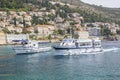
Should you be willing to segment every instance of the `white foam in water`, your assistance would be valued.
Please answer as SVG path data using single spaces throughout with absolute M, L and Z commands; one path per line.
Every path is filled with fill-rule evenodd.
M 68 54 L 70 55 L 74 55 L 87 54 L 98 54 L 103 52 L 85 52 L 87 53 L 75 52 L 76 51 L 72 52 L 72 51 Z
M 103 48 L 103 50 L 102 51 L 94 52 L 82 52 L 78 50 L 72 50 L 60 51 L 54 54 L 59 55 L 74 55 L 87 54 L 99 54 L 109 52 L 113 51 L 111 52 L 118 52 L 120 49 L 120 48 L 116 47 L 112 47 L 110 48 Z
M 120 49 L 116 47 L 112 47 L 114 48 L 104 49 L 103 48 L 103 52 L 107 52 L 114 51 L 118 51 Z
M 115 47 L 107 49 L 103 49 L 103 51 L 99 52 L 89 52 L 83 53 L 79 51 L 78 51 L 73 50 L 75 51 L 68 50 L 70 51 L 66 51 L 65 50 L 64 55 L 74 55 L 87 54 L 98 54 L 106 52 L 115 51 L 115 52 L 119 50 L 119 48 Z

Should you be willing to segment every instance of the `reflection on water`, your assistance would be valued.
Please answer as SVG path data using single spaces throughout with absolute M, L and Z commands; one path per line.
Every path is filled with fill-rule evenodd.
M 6 55 L 0 55 L 0 60 L 12 58 L 16 55 L 13 54 L 10 54 Z

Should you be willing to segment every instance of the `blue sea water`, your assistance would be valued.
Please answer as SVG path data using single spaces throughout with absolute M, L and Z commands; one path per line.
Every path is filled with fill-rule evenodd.
M 85 54 L 70 56 L 58 56 L 54 54 L 58 52 L 54 51 L 56 50 L 52 50 L 48 52 L 44 52 L 35 54 L 21 55 L 15 55 L 14 50 L 13 52 L 11 46 L 1 46 L 0 49 L 0 80 L 120 80 L 120 42 L 110 42 L 106 41 L 108 42 L 103 42 L 103 46 L 104 52 L 97 54 Z

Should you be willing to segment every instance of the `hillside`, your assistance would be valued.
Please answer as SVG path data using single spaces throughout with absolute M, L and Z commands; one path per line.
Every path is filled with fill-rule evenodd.
M 57 1 L 65 3 L 70 3 L 68 4 L 79 6 L 80 9 L 88 11 L 88 10 L 92 12 L 94 12 L 98 14 L 100 14 L 106 18 L 112 19 L 113 20 L 120 21 L 120 15 L 119 17 L 120 13 L 120 8 L 109 8 L 100 6 L 92 5 L 85 3 L 81 2 L 83 1 L 77 0 L 54 0 L 52 1 Z
M 119 17 L 120 13 L 120 8 L 108 8 L 100 6 L 92 5 L 81 2 L 83 1 L 77 0 L 50 0 L 49 1 L 52 1 L 65 3 L 73 5 L 79 7 L 79 11 L 80 9 L 79 14 L 80 12 L 81 16 L 85 17 L 86 22 L 102 21 L 103 23 L 104 21 L 111 22 L 115 22 L 119 24 L 120 24 L 119 21 L 120 23 L 120 15 Z M 5 0 L 0 0 L 0 5 L 1 3 L 0 10 L 8 10 L 6 11 L 11 10 L 23 11 L 21 10 L 27 11 L 31 11 L 36 9 L 37 8 L 43 7 L 47 5 L 50 5 L 43 2 L 48 1 L 49 0 L 46 0 L 9 0 L 11 1 Z M 95 20 L 91 20 L 94 18 L 96 18 Z M 47 7 L 50 8 L 50 6 Z
M 120 23 L 119 13 L 119 9 L 106 8 L 104 7 L 92 5 L 87 4 L 82 2 L 78 0 L 55 0 L 13 0 L 7 1 L 9 0 L 0 0 L 0 5 L 1 3 L 0 10 L 0 21 L 1 19 L 0 27 L 3 32 L 9 34 L 19 34 L 23 33 L 26 34 L 31 34 L 31 38 L 33 38 L 38 39 L 37 37 L 34 37 L 34 34 L 37 34 L 42 32 L 43 28 L 45 28 L 46 27 L 42 25 L 46 25 L 47 26 L 46 29 L 47 29 L 45 34 L 47 34 L 45 38 L 47 39 L 52 37 L 51 36 L 59 35 L 59 38 L 63 37 L 64 34 L 64 37 L 71 34 L 72 33 L 74 38 L 79 36 L 73 33 L 76 31 L 87 31 L 96 26 L 98 26 L 100 31 L 100 27 L 101 29 L 101 35 L 106 37 L 113 36 L 117 34 L 120 34 L 120 28 L 118 24 L 115 23 Z M 41 37 L 38 38 L 40 39 L 43 39 L 43 35 L 41 33 L 40 35 Z M 36 27 L 39 27 L 40 29 L 39 31 Z

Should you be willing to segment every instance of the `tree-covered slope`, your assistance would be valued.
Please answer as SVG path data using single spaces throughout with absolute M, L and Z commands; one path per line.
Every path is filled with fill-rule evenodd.
M 104 22 L 105 21 L 113 21 L 117 23 L 119 23 L 120 19 L 120 9 L 118 8 L 108 8 L 100 6 L 92 5 L 84 3 L 79 0 L 0 0 L 0 10 L 20 10 L 31 11 L 36 9 L 37 8 L 47 7 L 48 9 L 52 8 L 56 8 L 53 6 L 49 5 L 48 1 L 52 1 L 66 3 L 73 5 L 78 6 L 78 8 L 73 10 L 73 9 L 70 11 L 76 11 L 80 13 L 82 17 L 83 16 L 84 17 L 86 22 L 102 21 Z M 59 7 L 58 5 L 57 7 Z

